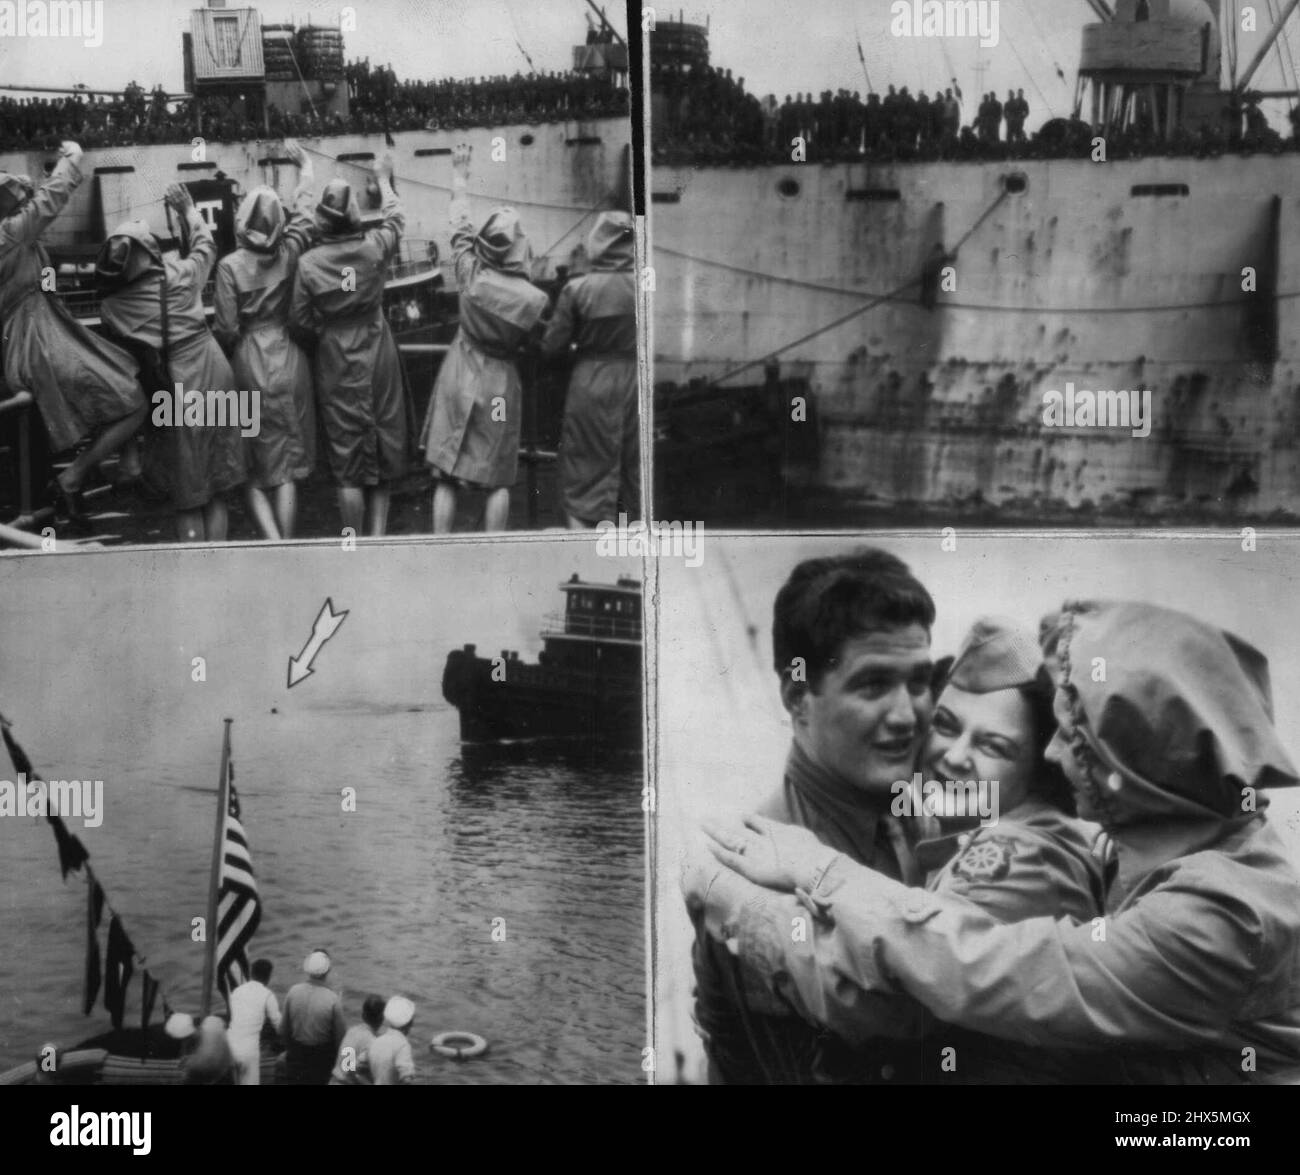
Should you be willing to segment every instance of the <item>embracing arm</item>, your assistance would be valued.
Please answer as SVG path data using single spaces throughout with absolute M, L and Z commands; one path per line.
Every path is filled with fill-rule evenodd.
M 736 942 L 742 957 L 786 974 L 809 1013 L 819 1020 L 864 992 L 907 992 L 942 1020 L 1002 1038 L 1032 1044 L 1093 1048 L 1121 1041 L 1177 1048 L 1235 1044 L 1230 1029 L 1250 992 L 1263 947 L 1259 921 L 1245 904 L 1171 882 L 1095 928 L 1041 917 L 1006 926 L 964 900 L 910 889 L 838 856 L 806 897 L 826 916 L 809 922 L 806 942 L 791 941 L 792 899 L 738 879 L 709 890 L 708 921 Z
M 890 989 L 876 990 L 861 975 L 836 973 L 820 974 L 815 927 L 821 912 L 808 896 L 780 893 L 753 884 L 723 868 L 710 885 L 701 920 L 708 933 L 742 961 L 746 977 L 789 1003 L 802 1018 L 821 1025 L 853 1045 L 883 1037 L 917 1040 L 931 1021 L 925 1010 L 917 1001 Z

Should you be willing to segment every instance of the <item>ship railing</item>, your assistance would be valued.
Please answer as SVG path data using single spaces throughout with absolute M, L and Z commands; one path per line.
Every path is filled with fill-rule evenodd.
M 388 268 L 386 281 L 394 289 L 406 284 L 417 284 L 416 279 L 432 277 L 440 271 L 438 244 L 432 239 L 402 239 Z M 68 310 L 80 321 L 92 320 L 100 318 L 101 302 L 99 292 L 93 288 L 57 289 L 56 295 Z M 206 313 L 210 316 L 213 312 L 215 278 L 210 278 L 204 286 L 202 297 Z M 91 276 L 87 266 L 78 266 L 77 279 L 88 280 Z
M 439 252 L 436 240 L 416 238 L 412 239 L 403 238 L 399 244 L 398 250 L 390 262 L 388 269 L 388 281 L 393 282 L 405 281 L 412 278 L 423 277 L 437 273 L 440 267 Z
M 541 636 L 571 636 L 575 635 L 640 641 L 642 637 L 642 628 L 639 621 L 614 617 L 571 615 L 555 613 L 545 616 Z

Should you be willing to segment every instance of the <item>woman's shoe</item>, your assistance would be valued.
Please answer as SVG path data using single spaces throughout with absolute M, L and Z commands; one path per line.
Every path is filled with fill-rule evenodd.
M 68 492 L 56 476 L 51 478 L 47 490 L 48 503 L 53 507 L 56 519 L 64 519 L 84 529 L 88 522 L 84 508 L 84 502 L 81 490 Z

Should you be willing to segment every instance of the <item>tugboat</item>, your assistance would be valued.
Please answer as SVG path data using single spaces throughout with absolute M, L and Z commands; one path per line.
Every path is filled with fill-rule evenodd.
M 535 665 L 522 661 L 516 652 L 503 650 L 499 657 L 482 658 L 472 643 L 448 654 L 442 685 L 444 698 L 459 710 L 461 738 L 466 743 L 555 737 L 640 745 L 643 736 L 642 701 L 642 586 L 639 580 L 621 576 L 614 585 L 585 582 L 575 574 L 559 587 L 566 595 L 565 615 L 548 618 L 540 634 L 545 646 Z

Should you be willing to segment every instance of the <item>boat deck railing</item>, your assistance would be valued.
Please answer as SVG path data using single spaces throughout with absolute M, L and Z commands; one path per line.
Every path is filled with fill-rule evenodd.
M 581 636 L 640 641 L 642 637 L 642 626 L 638 620 L 600 616 L 567 615 L 555 613 L 547 615 L 544 619 L 541 633 L 543 637 Z
M 434 240 L 421 238 L 404 239 L 399 242 L 398 250 L 389 265 L 385 285 L 386 293 L 419 284 L 439 273 L 440 267 L 438 246 Z M 98 290 L 88 285 L 56 290 L 56 295 L 73 316 L 87 325 L 94 325 L 100 320 L 101 300 Z M 206 313 L 212 316 L 215 280 L 211 277 L 203 287 L 202 298 Z M 93 282 L 93 265 L 83 263 L 76 266 L 78 281 Z M 389 313 L 391 324 L 394 316 Z
M 399 243 L 398 251 L 390 263 L 388 270 L 388 283 L 405 282 L 413 278 L 422 278 L 438 272 L 440 263 L 437 243 L 433 239 L 412 238 L 403 238 Z

